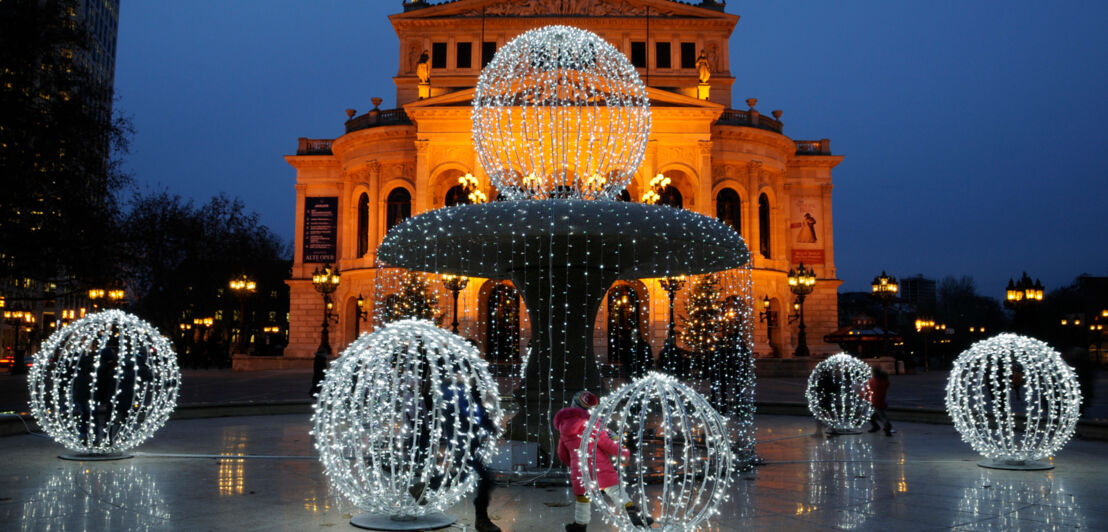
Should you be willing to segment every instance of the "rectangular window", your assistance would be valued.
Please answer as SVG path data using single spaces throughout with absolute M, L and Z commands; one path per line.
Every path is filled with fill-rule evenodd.
M 669 42 L 656 42 L 656 68 L 665 69 L 671 68 L 671 46 Z
M 680 44 L 681 62 L 681 69 L 691 69 L 696 68 L 696 58 L 695 43 L 691 42 L 683 42 Z
M 646 42 L 631 42 L 631 61 L 634 67 L 639 68 L 646 68 Z
M 482 68 L 490 63 L 493 58 L 495 54 L 497 49 L 496 42 L 482 42 Z
M 472 42 L 456 42 L 456 68 L 461 69 L 469 69 L 472 65 Z
M 432 68 L 441 69 L 445 69 L 447 66 L 447 43 L 443 42 L 434 42 L 432 45 L 431 64 Z

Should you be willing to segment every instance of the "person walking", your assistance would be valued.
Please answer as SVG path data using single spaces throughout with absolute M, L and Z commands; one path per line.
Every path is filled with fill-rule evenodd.
M 585 427 L 590 416 L 589 410 L 599 403 L 598 397 L 591 392 L 581 391 L 574 396 L 571 405 L 558 411 L 553 420 L 554 427 L 560 433 L 557 454 L 560 460 L 569 467 L 573 492 L 576 498 L 574 522 L 565 525 L 566 532 L 585 532 L 591 517 L 591 502 L 582 483 L 579 450 Z M 619 477 L 612 463 L 613 458 L 626 459 L 630 452 L 616 444 L 604 430 L 597 430 L 595 437 L 595 447 L 590 446 L 590 454 L 596 458 L 585 466 L 595 468 L 595 477 L 600 488 L 617 506 L 622 504 L 634 526 L 648 526 L 654 521 L 642 515 L 640 508 L 631 502 L 619 483 Z
M 891 436 L 896 432 L 892 427 L 887 414 L 887 393 L 890 383 L 889 377 L 888 373 L 878 367 L 872 367 L 872 375 L 867 384 L 871 392 L 870 399 L 874 411 L 870 418 L 871 426 L 869 432 L 875 432 L 881 429 L 883 425 L 886 436 Z

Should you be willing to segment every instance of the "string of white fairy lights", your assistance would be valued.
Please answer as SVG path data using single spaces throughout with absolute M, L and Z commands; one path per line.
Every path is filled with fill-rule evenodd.
M 578 28 L 554 25 L 526 31 L 501 48 L 481 74 L 476 85 L 472 113 L 474 144 L 481 164 L 498 191 L 509 199 L 539 199 L 562 197 L 585 199 L 611 199 L 623 190 L 642 161 L 650 128 L 649 105 L 644 85 L 629 60 L 612 45 L 594 33 Z
M 815 417 L 834 431 L 855 431 L 868 421 L 872 413 L 872 391 L 869 387 L 868 382 L 872 375 L 872 369 L 863 361 L 846 353 L 838 353 L 818 363 L 809 376 L 805 395 L 810 410 Z
M 1012 334 L 1001 334 L 974 344 L 957 358 L 949 376 L 946 391 L 946 409 L 963 440 L 979 453 L 992 460 L 1016 462 L 1041 459 L 1055 454 L 1072 436 L 1079 414 L 1081 394 L 1075 373 L 1049 345 L 1036 339 Z
M 423 320 L 399 320 L 358 338 L 330 365 L 314 406 L 312 435 L 329 484 L 344 497 L 366 512 L 401 517 L 421 516 L 442 511 L 454 505 L 474 487 L 477 480 L 470 461 L 476 459 L 489 463 L 501 425 L 501 414 L 496 395 L 496 385 L 477 349 L 460 337 Z
M 91 314 L 56 331 L 43 343 L 41 351 L 36 355 L 28 377 L 31 412 L 43 430 L 59 443 L 73 452 L 104 455 L 127 451 L 151 437 L 167 420 L 175 408 L 180 384 L 180 374 L 175 353 L 170 342 L 151 325 L 135 316 L 120 310 L 107 310 Z
M 656 372 L 651 372 L 602 398 L 585 425 L 579 450 L 582 480 L 591 501 L 599 506 L 606 521 L 622 530 L 644 529 L 633 524 L 624 504 L 631 502 L 653 519 L 655 527 L 664 530 L 693 530 L 717 513 L 721 504 L 727 500 L 732 478 L 733 455 L 727 423 L 700 394 L 671 376 Z M 601 432 L 607 432 L 621 449 L 627 449 L 629 456 L 625 461 L 613 460 L 618 478 L 617 484 L 625 490 L 627 499 L 607 497 L 598 479 L 596 462 L 610 457 L 598 450 L 597 441 Z

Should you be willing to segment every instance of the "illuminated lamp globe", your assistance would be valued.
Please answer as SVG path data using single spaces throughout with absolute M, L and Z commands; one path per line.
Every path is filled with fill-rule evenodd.
M 477 349 L 461 337 L 423 320 L 403 319 L 358 338 L 329 366 L 314 407 L 312 435 L 329 483 L 338 493 L 366 512 L 354 517 L 350 523 L 361 528 L 392 530 L 432 529 L 450 525 L 456 519 L 443 513 L 476 486 L 476 476 L 471 461 L 476 457 L 488 463 L 500 430 L 500 411 L 496 397 L 496 385 Z
M 1051 469 L 1053 464 L 1039 461 L 1055 454 L 1072 437 L 1079 414 L 1081 394 L 1075 373 L 1049 345 L 1036 339 L 1012 334 L 1001 334 L 974 344 L 957 358 L 948 380 L 946 391 L 946 408 L 963 440 L 987 459 L 980 466 L 1004 469 Z
M 628 513 L 626 503 L 634 503 L 644 517 L 649 516 L 655 529 L 677 531 L 693 530 L 717 513 L 720 505 L 728 499 L 733 458 L 726 420 L 714 410 L 704 397 L 669 375 L 651 372 L 603 398 L 593 411 L 583 430 L 582 442 L 578 452 L 579 473 L 590 500 L 598 506 L 604 519 L 620 530 L 648 530 L 648 522 L 644 518 L 637 527 Z M 597 462 L 611 459 L 597 443 L 602 432 L 607 433 L 621 451 L 626 449 L 629 455 L 625 461 L 614 461 L 618 488 L 605 490 L 597 473 Z
M 164 425 L 175 408 L 180 384 L 180 375 L 176 355 L 169 341 L 151 325 L 135 316 L 120 310 L 105 310 L 82 318 L 51 334 L 35 357 L 28 379 L 32 415 L 48 435 L 73 453 L 60 456 L 65 459 L 88 460 L 109 460 L 131 457 L 126 452 L 149 438 Z
M 646 90 L 636 70 L 624 54 L 595 33 L 574 27 L 553 25 L 524 32 L 501 48 L 480 74 L 472 103 L 472 126 L 475 149 L 492 185 L 508 200 L 561 198 L 585 199 L 613 199 L 625 188 L 642 161 L 650 128 L 650 111 Z
M 809 377 L 805 394 L 810 411 L 822 423 L 827 426 L 829 434 L 858 434 L 859 430 L 869 419 L 872 413 L 871 394 L 868 382 L 872 375 L 872 369 L 863 361 L 846 353 L 840 353 L 827 358 L 816 365 Z

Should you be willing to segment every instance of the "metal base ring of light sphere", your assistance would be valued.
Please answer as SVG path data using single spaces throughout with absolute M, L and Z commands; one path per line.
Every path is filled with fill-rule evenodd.
M 1006 470 L 1037 471 L 1054 469 L 1054 464 L 1046 461 L 1030 460 L 1023 461 L 1015 460 L 981 460 L 977 465 L 982 468 Z
M 362 513 L 351 518 L 350 524 L 358 528 L 371 530 L 402 531 L 432 530 L 444 528 L 453 524 L 458 520 L 454 517 L 443 513 L 433 513 L 407 519 L 398 519 L 388 515 L 369 513 Z
M 856 435 L 862 434 L 862 430 L 852 429 L 836 429 L 830 428 L 825 431 L 826 435 L 833 436 Z
M 134 454 L 118 452 L 118 453 L 97 454 L 95 453 L 68 453 L 59 455 L 58 458 L 65 460 L 76 461 L 109 461 L 122 460 L 134 458 Z

